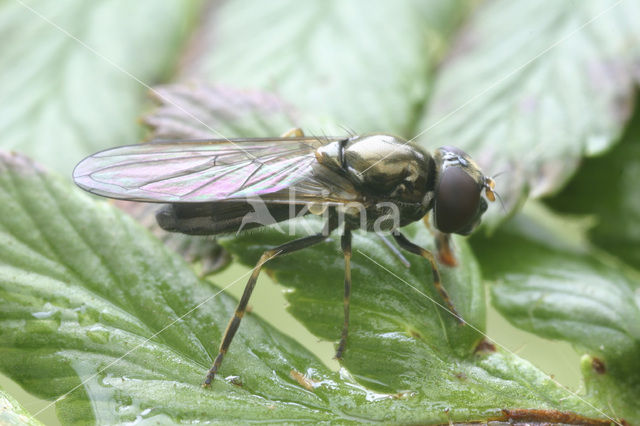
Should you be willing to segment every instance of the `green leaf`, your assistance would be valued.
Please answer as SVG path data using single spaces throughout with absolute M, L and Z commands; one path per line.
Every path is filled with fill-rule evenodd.
M 380 392 L 395 392 L 399 389 L 409 389 L 422 399 L 421 410 L 432 414 L 428 417 L 414 417 L 415 421 L 442 422 L 452 418 L 462 420 L 487 419 L 487 411 L 495 413 L 495 407 L 543 407 L 547 409 L 571 409 L 572 404 L 582 404 L 525 361 L 506 354 L 475 352 L 485 343 L 481 341 L 485 318 L 484 293 L 477 265 L 464 240 L 456 239 L 456 255 L 462 265 L 454 269 L 442 266 L 443 280 L 459 313 L 474 326 L 459 327 L 450 314 L 433 302 L 442 303 L 433 287 L 428 264 L 419 258 L 411 257 L 411 269 L 404 268 L 398 258 L 375 236 L 355 233 L 353 243 L 351 312 L 348 344 L 342 363 L 359 381 Z M 326 243 L 270 261 L 265 267 L 272 272 L 276 280 L 290 289 L 285 295 L 291 303 L 289 311 L 314 333 L 325 339 L 336 341 L 340 336 L 343 316 L 342 292 L 343 264 L 338 237 L 333 236 Z M 271 229 L 222 242 L 224 246 L 246 263 L 252 265 L 264 250 L 272 248 L 276 244 L 291 240 L 293 236 Z M 421 225 L 413 225 L 406 230 L 418 244 L 434 249 L 430 233 Z M 305 235 L 304 226 L 296 222 L 294 235 L 299 237 Z M 447 406 L 449 417 L 443 417 L 439 407 Z M 593 413 L 592 408 L 584 406 L 580 410 Z M 318 230 L 318 222 L 307 218 Z
M 284 421 L 353 420 L 357 419 L 402 422 L 440 422 L 490 418 L 511 420 L 519 408 L 561 409 L 598 417 L 598 413 L 569 395 L 531 365 L 508 354 L 472 351 L 479 337 L 469 326 L 461 329 L 426 300 L 408 292 L 407 288 L 364 256 L 398 270 L 397 260 L 378 243 L 367 243 L 365 237 L 357 236 L 354 278 L 360 287 L 371 286 L 372 292 L 354 291 L 353 334 L 344 365 L 376 392 L 361 386 L 346 369 L 341 375 L 329 371 L 314 356 L 255 316 L 247 315 L 211 390 L 199 387 L 236 302 L 193 275 L 188 265 L 130 219 L 107 203 L 93 201 L 23 157 L 5 154 L 0 157 L 0 369 L 29 391 L 43 398 L 57 398 L 57 410 L 64 423 L 86 422 L 113 423 L 142 419 L 162 422 L 262 420 Z M 273 263 L 274 268 L 282 268 L 287 262 L 304 261 L 288 272 L 280 269 L 281 276 L 298 274 L 308 282 L 318 280 L 318 270 L 329 270 L 328 276 L 294 296 L 320 294 L 308 305 L 318 317 L 315 329 L 332 336 L 341 322 L 334 312 L 341 302 L 334 294 L 340 261 L 334 242 L 300 257 L 292 256 Z M 465 244 L 459 240 L 457 254 L 466 266 L 443 274 L 454 302 L 466 319 L 482 328 L 484 306 L 477 268 Z M 398 273 L 433 297 L 428 281 L 430 273 L 423 262 L 414 262 L 412 269 Z M 411 232 L 419 243 L 426 243 L 426 231 L 414 228 Z M 260 251 L 264 245 L 255 237 L 248 253 Z M 307 256 L 325 253 L 312 264 Z M 393 393 L 380 393 L 381 387 L 393 389 Z M 371 308 L 360 304 L 373 298 Z M 375 317 L 375 324 L 362 322 Z M 224 378 L 239 375 L 239 381 Z M 261 238 L 275 232 L 269 229 Z M 305 322 L 312 323 L 308 313 Z
M 0 389 L 0 424 L 5 425 L 30 425 L 35 426 L 43 424 L 36 420 L 19 405 L 17 401 Z
M 579 2 L 553 1 L 502 0 L 485 3 L 469 21 L 447 59 L 440 67 L 427 113 L 415 131 L 428 146 L 455 145 L 469 151 L 488 174 L 506 172 L 508 177 L 498 180 L 498 189 L 510 209 L 527 193 L 535 197 L 555 191 L 574 173 L 582 156 L 595 154 L 612 145 L 618 138 L 630 114 L 634 91 L 634 77 L 640 57 L 640 30 L 633 16 L 640 16 L 640 3 L 633 1 L 584 0 Z
M 382 344 L 392 352 L 405 345 L 412 348 L 418 340 L 431 349 L 420 361 L 437 356 L 440 348 L 449 356 L 456 352 L 462 357 L 470 355 L 483 336 L 470 327 L 460 327 L 452 315 L 436 303 L 444 305 L 432 283 L 428 263 L 420 258 L 411 257 L 411 268 L 407 269 L 396 256 L 375 234 L 356 233 L 353 238 L 352 280 L 353 286 L 351 302 L 354 312 L 351 318 L 349 341 L 343 364 L 360 378 L 368 377 L 367 382 L 384 386 L 381 390 L 403 389 L 416 380 L 414 376 L 399 373 L 407 370 L 406 359 L 390 359 L 383 363 L 376 361 Z M 330 242 L 270 261 L 266 268 L 274 271 L 276 280 L 295 290 L 285 294 L 290 303 L 289 310 L 313 333 L 327 340 L 337 341 L 342 331 L 344 265 L 340 248 L 339 234 L 337 230 Z M 485 297 L 477 265 L 463 240 L 458 240 L 461 268 L 442 268 L 442 279 L 459 314 L 476 328 L 483 330 L 485 326 Z M 305 222 L 294 222 L 288 232 L 281 233 L 276 230 L 248 234 L 221 243 L 245 263 L 253 266 L 264 250 L 307 234 L 306 223 L 312 228 L 319 228 L 319 221 L 305 218 Z M 424 226 L 414 226 L 408 229 L 411 234 L 417 233 L 416 240 L 431 246 L 430 235 Z M 376 324 L 373 335 L 370 324 Z
M 312 356 L 278 332 L 249 317 L 243 323 L 243 334 L 234 343 L 235 352 L 228 355 L 225 374 L 242 374 L 244 385 L 240 388 L 220 380 L 214 384 L 214 393 L 201 389 L 200 383 L 210 363 L 235 302 L 195 277 L 186 264 L 122 213 L 103 202 L 94 202 L 57 178 L 45 174 L 35 165 L 21 157 L 3 155 L 0 176 L 1 221 L 0 246 L 0 368 L 29 391 L 43 398 L 61 397 L 84 381 L 82 386 L 56 404 L 63 422 L 89 422 L 110 423 L 133 420 L 140 415 L 145 418 L 184 420 L 209 418 L 227 421 L 242 415 L 245 419 L 270 417 L 284 419 L 332 417 L 304 407 L 315 404 L 313 395 L 293 385 L 288 373 L 292 369 L 323 368 Z M 205 300 L 207 304 L 189 314 L 189 310 Z M 301 405 L 290 405 L 291 398 Z
M 134 79 L 150 85 L 169 75 L 176 61 L 175 57 L 199 3 L 193 2 L 144 0 L 140 1 L 108 0 L 102 2 L 25 0 L 3 2 L 0 6 L 0 37 L 7 42 L 0 51 L 0 122 L 3 149 L 18 149 L 66 175 L 83 156 L 108 146 L 135 142 L 140 136 L 140 128 L 135 119 L 145 100 L 146 87 Z
M 284 99 L 310 115 L 309 120 L 299 124 L 309 132 L 321 134 L 328 131 L 345 132 L 335 125 L 327 129 L 328 123 L 333 122 L 360 133 L 375 131 L 394 132 L 406 136 L 424 104 L 429 88 L 431 72 L 448 43 L 449 37 L 468 9 L 468 2 L 413 1 L 389 2 L 383 0 L 329 1 L 300 2 L 295 0 L 270 1 L 257 7 L 248 7 L 246 1 L 228 1 L 219 10 L 213 9 L 202 35 L 195 43 L 193 61 L 186 64 L 184 76 L 188 78 L 204 78 L 211 82 L 239 88 L 258 89 L 276 93 Z
M 393 392 L 398 389 L 412 389 L 425 377 L 433 376 L 444 367 L 431 358 L 450 359 L 467 355 L 477 344 L 479 335 L 469 328 L 461 335 L 455 326 L 452 332 L 443 330 L 443 322 L 450 322 L 450 317 L 426 298 L 439 299 L 428 282 L 418 286 L 427 296 L 417 293 L 407 283 L 423 283 L 425 279 L 425 263 L 414 259 L 413 271 L 407 271 L 386 247 L 369 235 L 356 235 L 354 241 L 354 288 L 352 296 L 352 313 L 349 344 L 356 352 L 347 351 L 343 364 L 361 381 L 382 392 Z M 164 99 L 172 99 L 170 104 L 164 103 L 146 119 L 157 137 L 193 138 L 206 134 L 207 126 L 228 126 L 235 134 L 252 136 L 279 132 L 283 125 L 268 128 L 273 123 L 280 123 L 289 116 L 286 106 L 272 95 L 239 91 L 219 87 L 213 88 L 198 84 L 185 86 L 177 85 L 160 89 Z M 273 261 L 266 265 L 276 279 L 295 291 L 285 293 L 291 303 L 289 310 L 311 331 L 326 340 L 335 341 L 340 336 L 342 323 L 342 266 L 338 240 L 335 236 L 330 243 Z M 476 264 L 462 240 L 457 240 L 463 250 L 457 254 L 463 263 L 460 269 L 445 269 L 445 282 L 454 281 L 452 297 L 462 303 L 464 317 L 484 330 L 484 299 Z M 234 240 L 223 242 L 245 263 L 253 266 L 264 250 L 295 237 L 273 231 L 269 232 L 253 232 Z M 383 336 L 422 336 L 433 347 L 421 353 L 413 348 L 414 343 L 408 338 L 406 352 L 413 354 L 419 365 L 411 365 L 412 376 L 406 373 L 407 358 L 379 360 L 380 352 L 398 354 L 398 342 L 376 340 Z M 359 244 L 374 252 L 373 259 L 395 273 L 400 273 L 404 283 L 390 274 L 384 277 L 384 270 L 375 271 L 377 265 L 358 251 Z M 429 380 L 430 399 L 446 393 L 437 383 L 448 383 L 447 373 Z M 414 230 L 427 245 L 431 244 L 429 234 L 418 226 Z M 197 116 L 205 123 L 197 123 L 184 110 L 203 112 Z M 389 308 L 381 306 L 380 299 L 387 300 L 393 305 Z M 406 299 L 423 298 L 413 305 L 406 303 Z M 460 340 L 450 343 L 449 333 Z M 303 224 L 295 222 L 297 230 L 305 229 Z M 373 335 L 370 324 L 380 327 Z M 431 311 L 425 312 L 424 303 L 430 305 Z M 459 378 L 465 374 L 457 371 Z
M 217 243 L 216 239 L 210 236 L 190 235 L 168 232 L 161 228 L 157 222 L 155 216 L 158 209 L 157 205 L 150 203 L 141 203 L 119 200 L 111 200 L 112 204 L 129 214 L 137 221 L 149 230 L 157 237 L 168 247 L 177 253 L 181 254 L 186 261 L 190 263 L 198 264 L 200 276 L 205 276 L 223 269 L 231 262 L 230 255 Z
M 595 244 L 622 259 L 636 268 L 640 269 L 640 204 L 640 184 L 640 112 L 637 108 L 635 114 L 620 143 L 604 156 L 586 160 L 576 175 L 562 192 L 547 202 L 551 207 L 564 213 L 588 215 L 595 221 L 594 226 L 588 230 L 589 237 Z
M 491 238 L 474 239 L 474 247 L 488 279 L 495 281 L 491 292 L 494 305 L 514 325 L 544 337 L 569 341 L 584 355 L 582 368 L 589 396 L 601 407 L 610 407 L 612 413 L 633 423 L 640 422 L 640 408 L 637 397 L 640 392 L 640 375 L 637 368 L 637 361 L 640 357 L 640 273 L 606 254 L 590 247 L 579 228 L 539 207 L 530 206 Z

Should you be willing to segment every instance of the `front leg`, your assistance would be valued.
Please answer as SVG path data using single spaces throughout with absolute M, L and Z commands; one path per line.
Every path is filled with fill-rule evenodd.
M 439 231 L 435 231 L 435 235 L 434 237 L 438 254 L 438 259 L 443 263 L 448 266 L 453 267 L 457 266 L 457 261 L 453 252 L 451 238 L 451 234 L 443 233 Z
M 285 138 L 296 137 L 303 137 L 304 133 L 302 129 L 300 128 L 291 128 L 282 134 L 281 137 Z
M 448 266 L 453 267 L 457 266 L 457 261 L 453 252 L 451 238 L 451 234 L 443 233 L 431 227 L 429 220 L 429 215 L 424 215 L 423 222 L 425 225 L 431 232 L 434 236 L 434 240 L 436 245 L 438 256 L 440 262 Z
M 464 325 L 464 321 L 458 313 L 453 305 L 447 292 L 442 285 L 440 278 L 439 270 L 435 261 L 433 254 L 429 251 L 411 242 L 399 231 L 395 229 L 393 235 L 398 244 L 404 249 L 409 251 L 426 259 L 430 262 L 432 270 L 434 286 L 444 301 L 449 310 L 455 317 L 459 323 L 459 324 Z

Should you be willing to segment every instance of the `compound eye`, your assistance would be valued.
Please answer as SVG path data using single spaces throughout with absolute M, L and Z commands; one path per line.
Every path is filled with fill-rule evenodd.
M 448 167 L 444 171 L 441 177 L 436 193 L 434 208 L 435 227 L 445 233 L 454 233 L 462 230 L 468 227 L 471 223 L 476 218 L 481 197 L 480 195 L 481 189 L 471 176 L 469 176 L 461 167 Z

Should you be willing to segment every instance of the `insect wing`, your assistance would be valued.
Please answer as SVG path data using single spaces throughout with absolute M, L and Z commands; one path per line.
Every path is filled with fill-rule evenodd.
M 332 190 L 326 187 L 326 175 L 321 182 L 314 178 L 319 170 L 314 151 L 320 146 L 332 140 L 305 138 L 290 138 L 182 141 L 163 141 L 118 147 L 100 152 L 86 158 L 76 166 L 73 175 L 75 182 L 85 190 L 105 197 L 148 202 L 206 202 L 259 197 L 272 197 L 283 203 L 283 191 L 299 185 L 299 195 L 306 199 L 317 199 L 328 196 Z

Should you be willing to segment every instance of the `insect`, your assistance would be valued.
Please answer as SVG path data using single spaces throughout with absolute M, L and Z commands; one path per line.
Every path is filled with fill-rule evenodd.
M 77 185 L 92 193 L 111 198 L 166 204 L 155 214 L 159 225 L 165 230 L 196 235 L 210 235 L 228 233 L 289 219 L 294 212 L 297 216 L 309 213 L 324 214 L 325 222 L 322 232 L 291 241 L 264 252 L 248 280 L 242 296 L 222 338 L 218 354 L 202 385 L 210 386 L 238 329 L 264 261 L 322 243 L 332 231 L 342 227 L 341 246 L 345 262 L 344 285 L 344 322 L 336 353 L 338 360 L 343 356 L 348 335 L 351 276 L 350 268 L 352 231 L 358 229 L 380 232 L 390 232 L 400 247 L 430 262 L 435 287 L 452 313 L 463 323 L 440 280 L 440 274 L 433 254 L 409 241 L 399 229 L 403 226 L 419 220 L 432 211 L 434 228 L 445 234 L 470 234 L 488 207 L 482 192 L 489 201 L 495 201 L 494 181 L 482 173 L 476 163 L 461 149 L 445 146 L 430 153 L 398 137 L 386 134 L 374 134 L 343 137 L 305 137 L 300 129 L 294 129 L 281 137 L 247 139 L 162 141 L 112 148 L 87 157 L 75 167 L 73 177 Z M 261 220 L 255 205 L 263 206 L 269 221 Z

